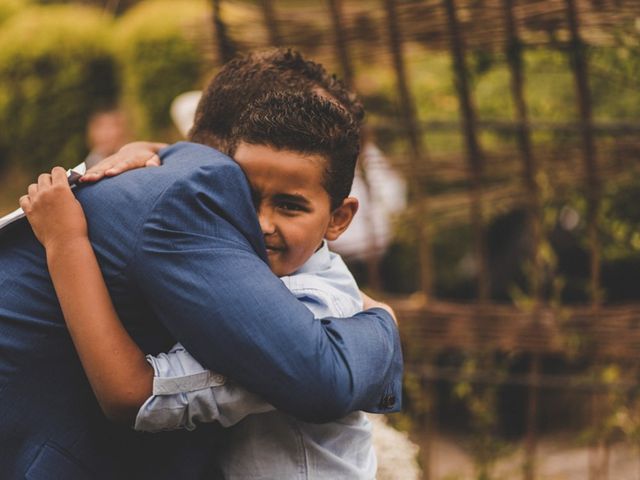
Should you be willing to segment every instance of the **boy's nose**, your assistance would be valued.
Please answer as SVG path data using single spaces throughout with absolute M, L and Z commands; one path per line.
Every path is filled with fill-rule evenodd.
M 260 226 L 263 234 L 267 235 L 271 234 L 275 232 L 275 226 L 272 220 L 271 216 L 268 212 L 264 211 L 266 209 L 261 209 L 258 213 L 258 217 Z

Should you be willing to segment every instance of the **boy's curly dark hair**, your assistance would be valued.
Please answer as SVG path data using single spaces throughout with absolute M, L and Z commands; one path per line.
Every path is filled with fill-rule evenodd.
M 359 153 L 359 140 L 360 124 L 349 111 L 328 98 L 311 93 L 281 92 L 269 92 L 248 105 L 232 129 L 229 146 L 229 152 L 232 156 L 240 142 L 256 145 L 266 145 L 278 150 L 286 150 L 303 154 L 319 155 L 327 161 L 322 185 L 330 196 L 332 210 L 341 205 L 343 200 L 349 195 L 354 177 L 356 161 Z
M 306 59 L 298 52 L 287 49 L 271 49 L 266 51 L 254 52 L 228 62 L 208 84 L 197 108 L 194 125 L 189 134 L 189 139 L 194 142 L 210 145 L 228 153 L 228 141 L 233 127 L 237 122 L 239 117 L 246 109 L 248 104 L 270 92 L 280 91 L 316 93 L 333 98 L 349 112 L 358 123 L 364 119 L 363 106 L 354 94 L 347 89 L 343 83 L 334 76 L 328 74 L 322 65 Z

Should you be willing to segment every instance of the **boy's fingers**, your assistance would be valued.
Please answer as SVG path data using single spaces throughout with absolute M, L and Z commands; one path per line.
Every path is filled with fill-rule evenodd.
M 120 161 L 116 156 L 118 154 L 114 154 L 114 155 L 103 160 L 98 163 L 86 171 L 87 174 L 100 174 Z
M 80 179 L 81 182 L 88 181 L 96 181 L 101 179 L 104 177 L 105 171 L 111 168 L 118 163 L 124 161 L 120 159 L 121 153 L 117 152 L 102 160 L 95 165 L 88 169 L 85 173 Z
M 145 166 L 149 167 L 154 166 L 160 166 L 161 162 L 159 156 L 154 154 L 153 156 L 146 161 Z
M 159 166 L 161 163 L 159 156 L 155 153 L 169 144 L 156 142 L 133 142 L 122 147 L 119 151 L 104 159 L 88 170 L 80 179 L 81 182 L 93 182 L 101 179 L 106 176 L 114 176 L 129 170 L 137 168 L 153 166 Z
M 87 170 L 83 176 L 80 179 L 81 182 L 90 181 L 96 181 L 103 178 L 105 168 L 110 168 L 112 164 L 111 161 L 105 165 L 106 162 L 103 160 L 96 165 Z
M 106 176 L 114 176 L 122 173 L 127 170 L 130 164 L 135 164 L 135 160 L 123 160 L 112 165 L 108 167 L 110 168 L 105 169 L 104 174 Z
M 60 167 L 54 167 L 51 172 L 51 177 L 53 185 L 54 184 L 62 184 L 67 185 L 68 183 L 66 170 L 64 168 Z
M 167 147 L 168 145 L 167 143 L 155 142 L 145 142 L 149 149 L 157 153 L 160 149 Z
M 36 195 L 38 191 L 38 185 L 34 183 L 33 183 L 29 185 L 27 191 L 27 195 L 30 197 L 32 197 Z
M 51 175 L 47 173 L 44 173 L 39 175 L 37 182 L 38 188 L 45 188 L 49 186 L 51 186 L 52 182 Z
M 97 171 L 93 171 L 85 173 L 79 180 L 81 182 L 91 182 L 99 180 L 104 177 L 104 172 L 100 170 L 95 170 Z
M 381 308 L 387 311 L 392 318 L 395 324 L 398 325 L 397 318 L 392 308 L 388 305 L 379 301 L 375 300 L 363 292 L 361 290 L 360 292 L 363 302 L 364 309 L 377 308 Z
M 29 213 L 31 209 L 31 199 L 30 201 L 29 195 L 24 195 L 19 198 L 19 204 L 25 213 Z
M 152 154 L 150 158 L 148 153 L 144 152 L 139 154 L 132 158 L 125 159 L 117 162 L 104 172 L 106 176 L 114 176 L 129 170 L 150 166 L 160 166 L 160 159 L 156 154 Z

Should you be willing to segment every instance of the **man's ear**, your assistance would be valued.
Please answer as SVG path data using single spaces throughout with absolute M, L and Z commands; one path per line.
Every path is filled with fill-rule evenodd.
M 348 197 L 343 200 L 342 204 L 331 213 L 331 218 L 327 229 L 325 233 L 325 239 L 331 241 L 335 240 L 347 229 L 358 209 L 359 203 L 355 197 Z

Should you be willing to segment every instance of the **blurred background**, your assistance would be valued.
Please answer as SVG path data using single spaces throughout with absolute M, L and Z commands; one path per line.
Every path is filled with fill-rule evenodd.
M 419 458 L 425 479 L 640 479 L 640 193 L 640 0 L 217 0 L 146 1 L 123 0 L 67 1 L 3 0 L 0 4 L 0 214 L 8 213 L 39 172 L 110 154 L 127 141 L 138 139 L 172 142 L 181 138 L 168 113 L 176 95 L 202 87 L 220 65 L 238 53 L 269 46 L 294 47 L 337 73 L 361 95 L 367 111 L 366 135 L 357 188 L 365 207 L 350 239 L 334 247 L 345 255 L 360 284 L 397 308 L 405 350 L 405 411 L 391 419 L 420 445 Z

